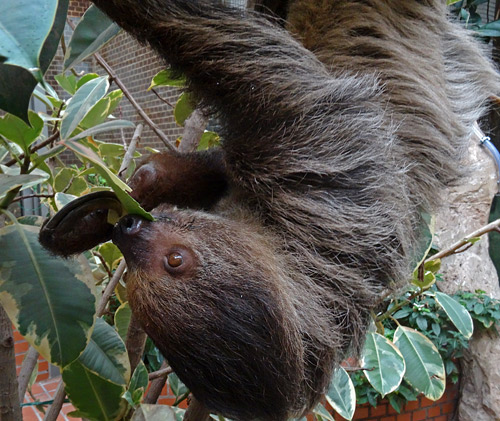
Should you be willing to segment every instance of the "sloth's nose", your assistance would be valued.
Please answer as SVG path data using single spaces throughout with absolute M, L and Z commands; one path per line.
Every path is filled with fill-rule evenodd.
M 122 234 L 129 236 L 133 236 L 138 234 L 140 232 L 144 222 L 144 219 L 139 216 L 135 215 L 129 215 L 131 214 L 125 216 L 119 221 L 118 226 Z

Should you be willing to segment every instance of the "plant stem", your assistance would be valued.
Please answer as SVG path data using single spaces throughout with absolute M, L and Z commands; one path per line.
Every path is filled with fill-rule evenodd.
M 482 227 L 468 235 L 461 240 L 453 244 L 449 247 L 432 256 L 428 258 L 425 262 L 441 259 L 448 256 L 462 252 L 461 248 L 469 244 L 472 239 L 479 237 L 492 231 L 496 231 L 500 226 L 500 219 L 498 219 Z
M 22 419 L 18 387 L 18 383 L 16 375 L 16 366 L 14 346 L 14 339 L 13 335 L 12 324 L 2 305 L 0 305 L 0 367 L 2 367 L 2 373 L 0 376 L 0 421 L 18 421 Z

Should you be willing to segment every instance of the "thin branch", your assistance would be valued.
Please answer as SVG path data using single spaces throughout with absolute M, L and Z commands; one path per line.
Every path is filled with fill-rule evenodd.
M 103 315 L 109 300 L 114 291 L 115 288 L 122 276 L 126 267 L 125 260 L 122 260 L 119 264 L 116 270 L 105 289 L 103 293 L 100 301 L 97 308 L 97 316 L 99 317 Z
M 167 366 L 167 367 L 161 369 L 157 371 L 149 373 L 149 380 L 151 381 L 157 379 L 161 377 L 165 377 L 174 372 L 172 368 Z
M 118 77 L 114 71 L 107 63 L 102 57 L 99 53 L 95 53 L 94 56 L 99 64 L 103 67 L 110 77 L 122 91 L 125 96 L 143 119 L 145 122 L 162 141 L 167 148 L 174 151 L 174 146 L 170 140 L 149 117 L 142 108 L 133 97 L 130 92 L 127 88 Z
M 119 170 L 118 175 L 120 178 L 124 179 L 125 177 L 137 147 L 138 142 L 142 134 L 143 128 L 143 124 L 138 124 L 136 128 L 132 138 L 130 144 L 127 148 L 127 150 Z
M 426 263 L 433 260 L 441 259 L 446 257 L 457 253 L 463 247 L 469 244 L 473 239 L 481 236 L 490 232 L 495 231 L 500 227 L 500 218 L 490 223 L 471 233 L 461 240 L 453 244 L 449 247 L 426 259 Z
M 65 394 L 64 383 L 61 381 L 58 386 L 56 391 L 52 405 L 48 409 L 47 413 L 45 414 L 44 421 L 56 421 L 62 407 L 64 403 L 65 398 Z
M 167 100 L 160 96 L 160 94 L 153 88 L 150 90 L 156 95 L 159 100 L 165 103 L 171 107 L 171 108 L 175 108 L 174 105 Z
M 30 148 L 30 154 L 31 154 L 48 145 L 58 139 L 60 134 L 58 130 L 57 132 L 52 135 L 44 141 L 35 145 L 34 146 Z M 9 167 L 15 164 L 18 161 L 15 159 L 10 159 L 12 160 L 8 161 L 5 165 Z M 25 158 L 25 154 L 21 154 L 18 158 L 20 160 Z
M 52 198 L 56 195 L 54 194 L 31 194 L 33 195 L 20 196 L 14 199 L 11 203 L 17 202 L 25 199 L 36 198 Z
M 104 269 L 108 275 L 109 278 L 112 278 L 113 274 L 106 261 L 102 254 L 96 251 L 93 251 L 92 254 L 93 255 L 97 257 L 100 261 L 104 268 Z
M 184 130 L 183 132 L 182 139 L 178 148 L 180 152 L 190 152 L 195 151 L 199 143 L 202 136 L 207 125 L 208 120 L 207 118 L 200 109 L 195 109 L 193 112 L 185 122 Z
M 18 385 L 19 395 L 20 401 L 23 402 L 26 391 L 30 378 L 35 367 L 38 359 L 39 354 L 37 350 L 31 346 L 30 346 L 24 358 L 18 378 L 19 387 Z
M 156 404 L 159 397 L 168 377 L 167 369 L 169 369 L 167 362 L 164 360 L 159 371 L 154 373 L 150 373 L 149 377 L 156 373 L 163 372 L 163 374 L 159 375 L 157 378 L 153 379 L 150 378 L 151 384 L 147 393 L 143 401 L 144 403 L 149 404 Z

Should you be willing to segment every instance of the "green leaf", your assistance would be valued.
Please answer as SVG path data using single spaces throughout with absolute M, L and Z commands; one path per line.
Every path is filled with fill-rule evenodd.
M 54 183 L 53 187 L 56 192 L 63 192 L 70 187 L 73 180 L 77 175 L 77 171 L 75 169 L 67 167 L 63 167 L 57 174 L 54 179 Z
M 473 332 L 473 322 L 471 317 L 468 311 L 457 301 L 453 298 L 441 292 L 435 292 L 435 297 L 436 301 L 443 309 L 451 321 L 463 336 L 468 339 L 472 336 Z
M 115 244 L 109 242 L 100 246 L 98 250 L 101 255 L 110 269 L 114 269 L 123 256 L 120 250 Z
M 71 95 L 75 94 L 77 90 L 77 79 L 75 75 L 74 74 L 70 74 L 67 76 L 63 73 L 60 74 L 53 77 L 59 85 L 67 92 Z
M 11 114 L 7 114 L 2 118 L 0 118 L 0 134 L 4 136 L 4 137 L 20 146 L 25 153 L 29 152 L 29 147 L 41 134 L 44 125 L 43 121 L 38 114 L 32 111 L 29 111 L 28 115 L 31 126 L 26 123 L 21 119 Z
M 370 333 L 367 335 L 362 357 L 362 366 L 367 369 L 364 373 L 370 383 L 383 397 L 397 389 L 401 382 L 405 371 L 405 364 L 403 356 L 393 343 L 383 336 L 377 333 Z
M 76 90 L 77 90 L 82 86 L 88 82 L 99 77 L 100 76 L 96 73 L 87 73 L 80 78 L 76 84 Z
M 125 385 L 129 382 L 131 373 L 130 370 L 130 365 L 127 352 L 124 343 L 112 326 L 108 325 L 102 318 L 97 318 L 95 326 L 91 338 L 85 350 L 78 360 L 85 368 L 95 374 L 116 384 Z
M 171 373 L 168 377 L 168 383 L 173 393 L 176 397 L 179 397 L 185 394 L 189 391 L 188 389 L 175 373 Z
M 55 196 L 55 201 L 57 209 L 58 210 L 62 209 L 63 207 L 69 203 L 78 198 L 75 196 L 63 193 L 56 193 Z
M 142 404 L 135 412 L 132 418 L 132 421 L 177 421 L 178 419 L 173 409 L 167 406 L 163 405 Z
M 500 36 L 500 20 L 495 20 L 479 27 L 476 31 L 480 36 L 489 37 L 496 37 Z
M 27 113 L 29 106 L 30 97 L 37 84 L 35 77 L 27 70 L 16 66 L 4 64 L 0 64 L 0 108 L 20 118 L 27 123 L 29 122 Z M 46 72 L 56 52 L 65 24 L 69 0 L 59 0 L 55 19 L 51 30 L 44 44 L 39 58 L 40 66 L 42 73 Z M 33 25 L 32 21 L 23 16 L 23 20 L 29 25 Z M 17 6 L 17 2 L 11 2 L 10 4 Z M 21 3 L 26 4 L 30 1 L 25 0 Z M 36 3 L 43 6 L 44 1 Z
M 30 0 L 18 0 L 14 2 L 8 1 L 4 1 L 0 3 L 0 55 L 6 58 L 3 63 L 18 66 L 31 72 L 31 73 L 39 83 L 43 81 L 43 73 L 40 67 L 39 55 L 40 55 L 45 42 L 51 30 L 56 17 L 58 2 L 57 0 L 40 0 L 34 2 Z
M 68 139 L 78 125 L 89 111 L 106 93 L 109 86 L 109 82 L 107 77 L 99 77 L 101 78 L 93 79 L 84 85 L 76 92 L 67 108 L 61 123 L 60 134 L 61 132 L 61 139 Z
M 69 140 L 62 143 L 70 149 L 85 159 L 91 162 L 98 173 L 104 178 L 105 178 L 109 186 L 113 189 L 124 208 L 128 213 L 137 214 L 149 220 L 154 220 L 151 214 L 142 209 L 138 203 L 126 193 L 132 189 L 124 183 L 114 174 L 109 170 L 105 163 L 90 149 L 78 143 Z
M 0 174 L 0 198 L 5 196 L 7 192 L 8 192 L 16 188 L 21 187 L 21 190 L 32 187 L 41 183 L 49 178 L 47 175 L 38 175 L 28 174 L 16 175 Z
M 122 128 L 133 128 L 136 126 L 132 122 L 124 120 L 112 120 L 100 124 L 96 126 L 92 127 L 77 134 L 73 137 L 67 140 L 66 142 L 72 142 L 85 137 L 89 136 L 93 136 L 99 133 L 105 132 Z
M 348 420 L 352 420 L 356 405 L 356 398 L 354 386 L 347 372 L 340 366 L 334 373 L 333 377 L 326 395 L 326 399 L 333 409 L 344 418 Z
M 139 405 L 144 395 L 144 393 L 149 383 L 148 372 L 142 360 L 141 360 L 137 366 L 132 376 L 128 389 L 123 396 L 132 407 L 135 408 Z
M 426 337 L 417 331 L 403 326 L 399 326 L 394 335 L 394 342 L 401 352 L 405 360 L 406 365 L 406 369 L 404 377 L 407 382 L 431 400 L 437 400 L 443 395 L 446 383 L 446 379 L 443 361 L 435 345 Z
M 320 403 L 313 409 L 313 413 L 319 421 L 325 421 L 323 420 L 330 421 L 335 421 L 333 416 L 328 412 L 324 406 Z
M 184 126 L 185 121 L 191 114 L 194 110 L 193 102 L 192 97 L 189 93 L 183 92 L 180 96 L 175 106 L 174 112 L 174 116 L 176 123 L 180 126 Z
M 92 108 L 81 122 L 80 124 L 82 128 L 87 129 L 100 124 L 104 122 L 109 115 L 114 111 L 119 104 L 123 96 L 122 90 L 116 90 L 111 92 L 105 97 L 98 101 L 96 105 Z
M 95 5 L 91 5 L 87 10 L 78 24 L 69 42 L 64 61 L 64 68 L 65 70 L 75 66 L 96 52 L 114 38 L 121 30 L 119 26 L 107 17 L 107 15 L 100 11 Z
M 184 76 L 180 78 L 170 69 L 164 69 L 158 73 L 154 76 L 150 85 L 148 91 L 158 86 L 162 86 L 179 87 L 181 88 L 186 86 L 186 80 Z
M 118 333 L 124 342 L 126 341 L 127 334 L 131 318 L 132 313 L 128 302 L 124 302 L 126 303 L 121 304 L 117 310 L 114 318 L 115 324 L 115 328 Z
M 198 145 L 197 150 L 205 150 L 209 149 L 213 147 L 219 146 L 220 142 L 220 138 L 218 134 L 214 132 L 210 131 L 205 131 L 202 136 Z
M 0 229 L 0 302 L 19 331 L 40 353 L 43 357 L 53 364 L 64 367 L 77 358 L 86 346 L 94 320 L 95 307 L 94 284 L 92 274 L 74 260 L 56 258 L 41 247 L 38 241 L 39 228 L 15 224 Z

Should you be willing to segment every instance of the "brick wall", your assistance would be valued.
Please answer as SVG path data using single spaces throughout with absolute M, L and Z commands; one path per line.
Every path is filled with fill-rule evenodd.
M 15 354 L 16 366 L 17 376 L 19 374 L 24 357 L 28 350 L 29 346 L 28 342 L 24 338 L 14 327 Z M 40 356 L 38 362 L 38 374 L 36 380 L 38 382 L 45 380 L 49 378 L 49 363 Z
M 148 47 L 141 45 L 124 32 L 117 37 L 101 51 L 101 55 L 114 70 L 135 99 L 147 114 L 173 142 L 182 133 L 182 129 L 177 126 L 173 117 L 173 108 L 179 95 L 180 91 L 172 88 L 158 87 L 156 90 L 161 97 L 171 105 L 161 100 L 151 91 L 147 91 L 153 77 L 156 73 L 166 67 L 160 58 Z M 117 117 L 129 120 L 137 124 L 143 122 L 137 111 L 125 97 L 120 106 L 113 114 Z M 163 149 L 163 143 L 146 124 L 142 136 L 142 146 L 150 146 Z M 121 143 L 119 131 L 101 138 Z M 94 69 L 97 73 L 105 75 L 105 73 L 96 62 Z M 130 140 L 133 130 L 124 131 L 126 139 Z M 115 85 L 112 89 L 116 89 Z

